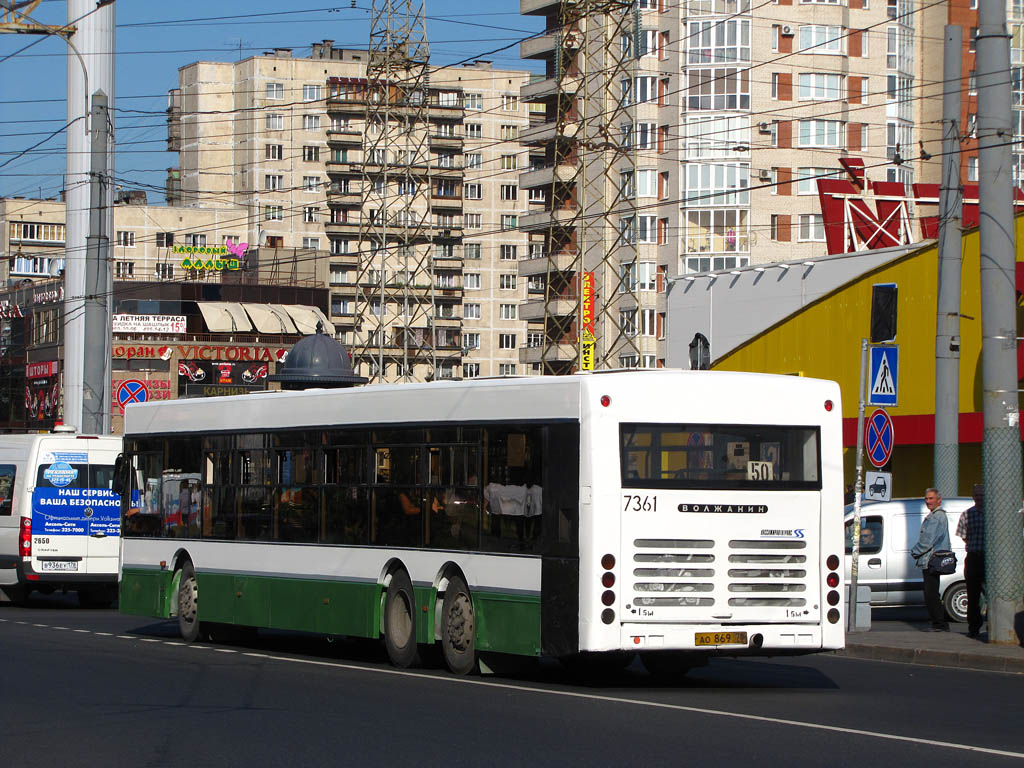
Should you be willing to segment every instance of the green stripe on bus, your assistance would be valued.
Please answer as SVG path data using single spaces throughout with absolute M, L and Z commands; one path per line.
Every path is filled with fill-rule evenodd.
M 381 588 L 377 583 L 201 572 L 197 574 L 200 620 L 251 626 L 370 638 L 379 636 L 379 612 Z M 540 597 L 493 592 L 474 592 L 473 596 L 478 650 L 535 656 L 540 654 Z M 122 613 L 166 618 L 170 616 L 173 573 L 166 571 L 123 569 L 119 606 Z M 414 587 L 417 610 L 417 642 L 433 643 L 435 589 L 431 587 Z

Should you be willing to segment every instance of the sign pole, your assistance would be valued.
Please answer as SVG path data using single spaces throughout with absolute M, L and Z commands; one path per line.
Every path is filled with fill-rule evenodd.
M 855 493 L 852 532 L 851 574 L 849 588 L 848 615 L 848 632 L 857 632 L 857 601 L 859 546 L 861 524 L 860 518 L 863 488 L 863 465 L 865 417 L 865 398 L 868 352 L 868 339 L 862 339 L 860 368 L 856 460 Z

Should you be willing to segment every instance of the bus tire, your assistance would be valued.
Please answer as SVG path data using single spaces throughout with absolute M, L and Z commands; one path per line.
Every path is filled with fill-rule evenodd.
M 476 665 L 475 640 L 475 620 L 471 595 L 465 582 L 459 575 L 454 575 L 449 579 L 442 605 L 441 644 L 445 665 L 453 674 L 462 675 L 470 673 Z
M 387 590 L 384 609 L 384 639 L 388 657 L 393 665 L 400 668 L 410 667 L 417 661 L 416 622 L 416 604 L 411 580 L 406 571 L 401 569 L 394 572 Z
M 190 561 L 185 561 L 180 570 L 179 583 L 177 597 L 177 607 L 179 630 L 184 642 L 194 642 L 201 637 L 201 628 L 198 616 L 198 587 L 193 565 Z

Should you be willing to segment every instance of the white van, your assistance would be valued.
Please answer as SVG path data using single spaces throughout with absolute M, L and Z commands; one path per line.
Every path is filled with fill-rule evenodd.
M 120 437 L 75 434 L 70 428 L 60 428 L 52 434 L 0 435 L 0 600 L 23 601 L 31 591 L 77 590 L 82 606 L 108 606 L 116 599 L 120 533 L 120 498 L 112 489 L 115 461 L 123 446 Z
M 922 521 L 928 512 L 923 498 L 864 503 L 861 508 L 861 539 L 858 570 L 858 584 L 871 587 L 871 606 L 924 606 L 922 573 L 909 551 L 918 540 Z M 956 573 L 940 576 L 940 592 L 947 615 L 954 621 L 967 622 L 967 599 L 964 575 L 965 543 L 955 532 L 961 513 L 974 505 L 971 498 L 954 497 L 942 499 L 942 508 L 946 511 L 951 548 L 956 554 L 958 563 Z M 846 576 L 849 581 L 851 567 L 853 508 L 852 504 L 845 506 L 846 534 Z

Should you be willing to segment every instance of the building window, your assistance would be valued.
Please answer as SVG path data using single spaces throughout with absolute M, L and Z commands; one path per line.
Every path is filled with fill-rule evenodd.
M 481 337 L 480 333 L 474 332 L 462 334 L 463 347 L 466 351 L 480 348 L 480 341 Z
M 504 273 L 499 275 L 499 290 L 515 290 L 517 287 L 517 275 L 515 274 Z
M 510 125 L 504 124 L 500 126 L 500 136 L 503 141 L 517 141 L 519 138 L 520 127 L 516 125 Z
M 135 233 L 132 231 L 117 231 L 116 240 L 118 246 L 134 248 L 135 246 Z
M 472 378 L 476 378 L 480 376 L 480 363 L 464 363 L 462 367 L 463 371 L 463 378 L 469 379 Z
M 266 130 L 284 130 L 284 114 L 271 114 L 267 114 L 265 120 L 265 126 Z
M 685 199 L 687 205 L 715 206 L 726 205 L 749 205 L 749 163 L 688 163 L 686 167 L 686 187 Z
M 314 206 L 312 207 L 303 207 L 303 221 L 306 223 L 313 223 L 319 221 L 319 208 Z
M 502 111 L 511 112 L 517 112 L 519 109 L 519 96 L 514 94 L 503 94 L 502 96 L 501 107 Z
M 349 298 L 331 295 L 331 314 L 334 316 L 347 316 L 353 314 L 353 300 Z
M 480 183 L 466 183 L 464 187 L 464 195 L 466 200 L 480 200 L 482 197 L 482 188 Z
M 687 118 L 685 127 L 686 133 L 686 159 L 738 157 L 749 157 L 750 139 L 750 118 L 746 116 L 716 116 L 692 115 Z
M 499 254 L 500 252 L 500 260 L 513 261 L 517 260 L 517 245 L 503 245 L 500 246 Z
M 798 146 L 805 147 L 842 148 L 844 144 L 844 123 L 836 120 L 829 120 L 814 119 L 799 121 Z
M 330 239 L 330 245 L 331 253 L 335 255 L 343 255 L 351 253 L 350 246 L 350 241 L 346 239 Z
M 653 76 L 638 76 L 631 79 L 626 77 L 620 81 L 620 104 L 625 105 L 649 102 L 656 100 L 657 96 L 657 78 Z
M 126 261 L 115 261 L 115 275 L 116 279 L 128 279 L 134 276 L 134 262 Z
M 501 155 L 501 170 L 516 170 L 518 166 L 517 163 L 517 155 Z
M 967 160 L 967 180 L 970 182 L 977 182 L 979 174 L 978 171 L 979 166 L 978 164 L 978 156 L 969 156 Z
M 319 101 L 322 97 L 322 87 L 319 85 L 303 85 L 303 101 Z
M 464 214 L 464 222 L 465 228 L 480 228 L 482 225 L 482 214 Z
M 303 191 L 308 192 L 315 192 L 318 190 L 320 183 L 320 178 L 316 176 L 303 176 Z
M 340 285 L 351 284 L 353 271 L 351 268 L 336 264 L 330 264 L 330 285 Z
M 468 93 L 464 93 L 464 106 L 466 110 L 482 110 L 482 93 Z
M 172 247 L 174 243 L 174 232 L 159 232 L 156 236 L 156 243 L 157 247 Z
M 279 220 L 283 220 L 283 206 L 275 205 L 266 205 L 265 210 L 264 219 L 268 221 Z
M 464 155 L 465 165 L 465 169 L 475 169 L 481 167 L 482 159 L 482 155 L 479 153 L 468 153 Z
M 190 233 L 184 235 L 184 242 L 186 246 L 193 247 L 203 248 L 207 246 L 207 236 L 204 234 L 198 234 Z
M 843 28 L 839 26 L 811 25 L 799 26 L 798 51 L 812 50 L 814 54 L 841 54 L 843 50 Z
M 514 201 L 518 199 L 518 189 L 517 185 L 511 184 L 502 184 L 500 188 L 500 196 L 502 201 Z
M 799 87 L 798 92 L 798 98 L 802 100 L 836 100 L 841 98 L 841 90 L 842 76 L 838 74 L 812 73 L 800 73 L 798 80 Z
M 799 221 L 798 239 L 802 241 L 824 241 L 825 237 L 822 216 L 818 214 L 800 214 Z
M 320 116 L 318 115 L 305 114 L 303 117 L 303 130 L 320 130 Z
M 749 252 L 749 234 L 748 211 L 741 209 L 718 209 L 716 210 L 691 210 L 686 212 L 686 228 L 684 240 L 684 248 L 687 254 Z M 707 271 L 713 268 L 710 260 L 705 259 L 707 266 L 693 271 Z
M 690 65 L 741 62 L 751 62 L 751 21 L 747 19 L 730 19 L 722 21 L 690 21 L 688 25 L 688 33 L 686 41 L 687 61 Z
M 307 145 L 303 147 L 303 160 L 307 162 L 318 162 L 320 158 L 320 147 L 316 146 Z
M 463 305 L 464 315 L 465 319 L 481 319 L 481 304 L 477 303 L 468 303 Z
M 512 376 L 516 375 L 516 365 L 511 363 L 499 363 L 499 376 Z
M 439 106 L 457 107 L 459 103 L 459 91 L 439 91 L 437 97 L 437 102 Z M 415 103 L 415 98 L 412 98 L 413 102 Z
M 517 229 L 517 223 L 518 217 L 515 215 L 501 215 L 501 230 L 506 231 Z
M 155 266 L 155 277 L 158 279 L 170 280 L 174 278 L 174 265 L 170 263 L 157 263 Z
M 482 139 L 482 124 L 478 123 L 465 123 L 466 138 L 471 139 Z
M 499 309 L 499 317 L 503 320 L 517 320 L 517 304 L 500 304 Z
M 281 160 L 283 157 L 283 145 L 279 144 L 268 144 L 265 148 L 265 158 L 271 160 Z
M 465 273 L 464 278 L 465 290 L 479 290 L 481 287 L 481 277 L 480 273 Z
M 506 350 L 516 349 L 516 334 L 506 333 L 499 333 L 499 349 Z
M 798 195 L 814 194 L 818 193 L 817 182 L 819 178 L 840 178 L 846 174 L 842 171 L 836 171 L 835 169 L 811 167 L 801 167 L 796 170 L 797 191 Z
M 690 70 L 687 74 L 687 109 L 692 110 L 729 110 L 750 109 L 749 69 L 730 68 Z
M 310 250 L 319 250 L 319 239 L 315 237 L 302 237 L 302 248 Z
M 656 146 L 657 130 L 657 124 L 652 122 L 639 122 L 634 125 L 627 123 L 622 125 L 623 142 L 625 146 L 630 147 L 634 146 L 638 149 L 643 150 L 654 150 Z
M 477 260 L 481 258 L 482 247 L 480 243 L 468 243 L 464 245 L 464 258 L 468 260 Z
M 283 175 L 277 174 L 267 174 L 265 177 L 264 189 L 268 191 L 274 191 L 282 189 L 283 185 Z
M 265 86 L 265 98 L 270 99 L 284 99 L 284 87 L 282 83 L 272 82 L 268 82 Z

